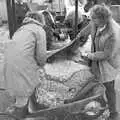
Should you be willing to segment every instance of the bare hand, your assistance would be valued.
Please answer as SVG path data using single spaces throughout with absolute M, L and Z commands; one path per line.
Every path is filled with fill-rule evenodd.
M 82 54 L 81 52 L 81 57 L 84 59 L 88 59 L 88 53 L 84 52 Z

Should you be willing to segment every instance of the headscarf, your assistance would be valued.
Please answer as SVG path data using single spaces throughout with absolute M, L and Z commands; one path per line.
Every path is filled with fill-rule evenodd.
M 29 21 L 32 21 L 36 23 L 36 24 L 40 24 L 44 26 L 45 24 L 45 20 L 43 14 L 40 12 L 28 12 L 26 15 L 24 21 L 23 19 L 23 24 Z

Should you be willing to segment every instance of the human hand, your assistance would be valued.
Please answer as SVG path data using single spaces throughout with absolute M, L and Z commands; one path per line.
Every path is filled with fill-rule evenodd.
M 87 57 L 88 55 L 88 53 L 86 52 L 81 52 L 81 56 L 83 57 Z
M 84 59 L 88 59 L 88 53 L 86 52 L 82 52 L 81 55 L 82 58 Z

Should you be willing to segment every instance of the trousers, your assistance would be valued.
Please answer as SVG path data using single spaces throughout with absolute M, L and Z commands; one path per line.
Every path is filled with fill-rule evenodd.
M 116 111 L 116 98 L 115 85 L 115 80 L 109 82 L 103 83 L 106 89 L 106 93 L 105 91 L 108 102 L 108 106 L 110 111 L 110 113 L 115 113 Z

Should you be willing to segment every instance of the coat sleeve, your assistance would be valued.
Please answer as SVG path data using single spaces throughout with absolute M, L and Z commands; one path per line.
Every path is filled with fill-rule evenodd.
M 47 54 L 46 45 L 46 33 L 45 32 L 41 27 L 40 31 L 37 32 L 37 37 L 36 35 L 37 40 L 36 45 L 36 57 L 37 63 L 41 66 L 43 66 L 46 62 L 47 56 L 46 52 Z
M 106 40 L 104 44 L 104 51 L 97 51 L 93 53 L 88 53 L 88 59 L 90 59 L 94 61 L 99 61 L 109 59 L 111 56 L 113 51 L 115 39 L 113 35 L 112 35 L 110 36 L 106 39 Z
M 73 52 L 79 47 L 83 45 L 84 45 L 84 42 L 85 44 L 87 40 L 89 35 L 90 35 L 91 31 L 91 24 L 89 23 L 88 25 L 79 32 L 74 40 L 75 41 L 73 47 L 72 45 L 71 51 Z

